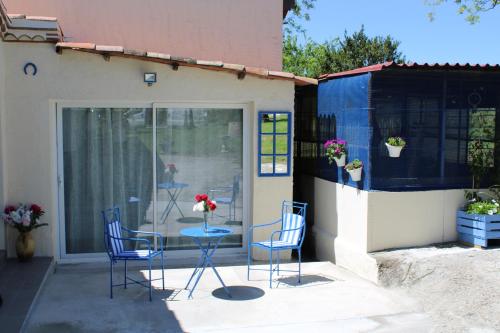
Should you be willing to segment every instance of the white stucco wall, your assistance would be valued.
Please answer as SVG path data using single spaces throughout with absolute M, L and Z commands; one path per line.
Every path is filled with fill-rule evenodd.
M 294 101 L 294 83 L 290 81 L 260 79 L 249 76 L 240 81 L 233 74 L 182 67 L 177 71 L 173 71 L 170 66 L 154 63 L 114 57 L 107 63 L 102 56 L 71 51 L 64 51 L 63 55 L 56 55 L 53 45 L 13 43 L 4 45 L 5 57 L 9 65 L 5 67 L 5 78 L 8 83 L 5 88 L 5 107 L 2 117 L 6 124 L 1 137 L 4 142 L 4 155 L 9 157 L 5 162 L 5 179 L 4 188 L 6 202 L 39 202 L 48 212 L 43 218 L 51 226 L 34 231 L 37 244 L 36 256 L 58 256 L 57 238 L 56 127 L 54 102 L 59 101 L 172 102 L 176 101 L 191 102 L 199 101 L 219 103 L 224 102 L 247 104 L 252 121 L 249 125 L 252 135 L 252 142 L 250 151 L 251 171 L 249 191 L 250 195 L 250 223 L 264 223 L 279 216 L 281 200 L 292 198 L 292 178 L 258 178 L 257 173 L 256 144 L 257 110 L 280 110 L 293 111 Z M 29 61 L 38 65 L 38 75 L 34 77 L 25 76 L 22 71 L 24 64 Z M 158 72 L 158 82 L 150 88 L 143 83 L 143 72 Z M 8 243 L 9 255 L 13 254 L 14 231 L 9 231 Z M 256 239 L 265 237 L 257 234 Z
M 303 188 L 310 188 L 309 200 L 314 199 L 314 222 L 313 231 L 316 253 L 318 260 L 329 260 L 373 281 L 377 281 L 377 263 L 368 253 L 387 249 L 420 246 L 456 240 L 455 213 L 464 202 L 463 190 L 449 190 L 410 192 L 371 192 L 358 190 L 351 187 L 304 175 L 301 179 Z

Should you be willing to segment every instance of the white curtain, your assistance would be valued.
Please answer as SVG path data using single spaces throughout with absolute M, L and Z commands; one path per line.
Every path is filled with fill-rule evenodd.
M 64 188 L 66 235 L 66 253 L 90 253 L 103 251 L 103 222 L 101 210 L 115 206 L 120 207 L 123 224 L 133 229 L 137 229 L 142 225 L 152 223 L 152 218 L 148 216 L 148 211 L 152 210 L 152 188 L 153 184 L 152 151 L 152 109 L 84 108 L 64 108 L 63 113 Z M 159 173 L 163 170 L 162 164 L 158 163 Z

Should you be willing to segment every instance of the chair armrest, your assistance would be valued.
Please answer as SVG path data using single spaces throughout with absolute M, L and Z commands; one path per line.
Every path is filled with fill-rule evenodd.
M 143 231 L 133 230 L 123 227 L 122 226 L 122 230 L 123 230 L 130 233 L 136 234 L 153 235 L 158 237 L 160 241 L 160 245 L 162 250 L 163 250 L 163 240 L 164 236 L 161 233 L 157 232 L 149 232 Z
M 215 188 L 209 189 L 208 192 L 229 192 L 233 191 L 233 188 L 231 187 L 217 187 Z
M 279 220 L 277 220 L 273 222 L 265 224 L 253 225 L 249 227 L 249 231 L 256 228 L 266 227 L 269 226 L 274 225 L 282 221 L 280 218 Z
M 131 230 L 124 227 L 122 227 L 122 229 L 130 233 L 141 234 L 150 235 L 154 235 L 159 237 L 163 237 L 164 236 L 160 234 L 162 233 L 156 232 L 149 232 L 145 231 Z
M 142 242 L 147 243 L 149 253 L 150 251 L 151 253 L 151 244 L 150 240 L 143 238 L 127 237 L 129 238 L 120 237 L 122 238 L 111 236 L 110 234 L 110 238 L 122 241 L 127 241 Z

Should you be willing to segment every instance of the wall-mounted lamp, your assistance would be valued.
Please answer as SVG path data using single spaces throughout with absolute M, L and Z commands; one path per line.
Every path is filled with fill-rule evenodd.
M 152 86 L 153 84 L 157 82 L 157 74 L 155 73 L 144 73 L 144 82 L 147 83 L 148 86 Z

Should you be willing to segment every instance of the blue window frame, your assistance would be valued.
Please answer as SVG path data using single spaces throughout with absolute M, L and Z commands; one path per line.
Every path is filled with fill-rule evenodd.
M 290 176 L 291 162 L 291 112 L 285 111 L 259 111 L 258 116 L 258 173 L 260 177 L 271 177 Z

